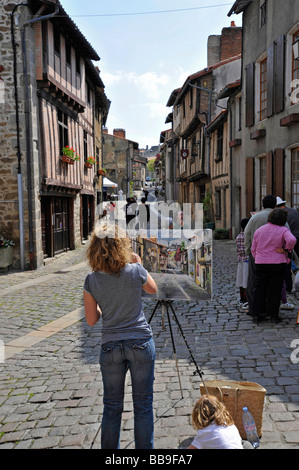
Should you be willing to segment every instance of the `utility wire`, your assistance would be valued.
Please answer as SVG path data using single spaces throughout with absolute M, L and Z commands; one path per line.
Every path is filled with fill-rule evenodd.
M 213 8 L 225 6 L 231 6 L 231 3 L 225 3 L 223 4 L 211 5 L 189 8 L 180 9 L 166 10 L 152 11 L 140 12 L 122 13 L 100 14 L 92 14 L 76 15 L 72 15 L 73 18 L 77 17 L 108 17 L 123 16 L 144 15 L 156 14 L 165 13 L 180 12 L 196 10 Z M 60 16 L 61 15 L 56 15 L 56 18 Z

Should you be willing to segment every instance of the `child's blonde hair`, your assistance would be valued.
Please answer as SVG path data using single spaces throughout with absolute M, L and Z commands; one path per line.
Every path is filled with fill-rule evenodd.
M 126 264 L 130 262 L 132 250 L 131 242 L 121 230 L 117 227 L 110 227 L 105 224 L 97 224 L 93 233 L 92 232 L 90 243 L 87 252 L 87 257 L 93 272 L 103 271 L 109 274 L 119 274 L 121 269 L 125 267 Z
M 209 395 L 204 395 L 199 399 L 198 399 L 195 405 L 192 414 L 192 424 L 196 430 L 202 429 L 204 428 L 213 422 L 218 425 L 230 426 L 230 425 L 234 424 L 233 418 L 232 418 L 225 405 L 218 400 L 215 396 Z

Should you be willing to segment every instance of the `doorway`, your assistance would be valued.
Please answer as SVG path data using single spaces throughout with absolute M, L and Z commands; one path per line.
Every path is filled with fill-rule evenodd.
M 42 238 L 42 242 L 44 257 L 52 257 L 62 252 L 70 249 L 70 236 L 71 218 L 73 199 L 71 198 L 58 197 L 54 196 L 43 196 L 41 199 L 41 218 Z

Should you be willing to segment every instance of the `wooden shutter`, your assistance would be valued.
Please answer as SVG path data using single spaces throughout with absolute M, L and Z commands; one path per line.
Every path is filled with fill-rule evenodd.
M 284 149 L 280 148 L 278 148 L 274 150 L 274 169 L 273 173 L 274 177 L 274 195 L 280 197 L 284 200 Z
M 274 43 L 272 43 L 268 49 L 267 54 L 267 117 L 270 117 L 273 113 L 273 106 L 274 84 Z
M 254 196 L 254 157 L 247 157 L 246 160 L 246 193 L 245 191 L 246 199 L 246 212 L 248 217 L 250 217 L 250 212 L 251 212 L 255 209 Z
M 246 67 L 246 127 L 250 127 L 254 125 L 254 94 L 255 96 L 254 89 L 254 78 L 255 64 L 254 62 L 249 64 Z
M 269 151 L 266 156 L 266 190 L 267 194 L 272 194 L 273 190 L 273 158 L 272 151 Z
M 278 113 L 284 110 L 284 87 L 285 65 L 285 38 L 282 34 L 275 42 L 275 65 L 274 74 L 275 78 L 274 101 L 274 112 Z

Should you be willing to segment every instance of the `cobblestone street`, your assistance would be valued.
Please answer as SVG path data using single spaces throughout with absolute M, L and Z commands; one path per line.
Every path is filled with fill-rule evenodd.
M 78 250 L 69 252 L 49 261 L 39 271 L 3 273 L 0 277 L 0 307 L 1 315 L 0 338 L 5 344 L 5 361 L 0 366 L 0 449 L 85 448 L 100 449 L 100 427 L 102 411 L 102 383 L 98 362 L 101 322 L 93 328 L 87 325 L 84 318 L 82 286 L 89 269 L 85 261 L 85 245 Z M 235 282 L 237 263 L 235 241 L 218 241 L 213 242 L 213 299 L 194 302 L 173 301 L 173 305 L 193 354 L 206 379 L 248 380 L 264 386 L 266 391 L 261 449 L 299 449 L 299 378 L 297 361 L 299 354 L 290 355 L 296 350 L 291 345 L 294 340 L 299 340 L 299 327 L 296 323 L 299 302 L 294 294 L 288 294 L 288 300 L 296 305 L 294 309 L 280 311 L 284 321 L 276 325 L 269 321 L 256 325 L 240 306 Z M 173 327 L 183 393 L 182 399 L 169 331 L 161 327 L 161 313 L 158 309 L 151 322 L 157 351 L 154 403 L 155 421 L 155 449 L 187 448 L 194 433 L 190 418 L 193 405 L 200 394 L 199 389 L 200 377 L 194 374 L 195 368 L 176 323 Z M 128 376 L 121 439 L 121 448 L 134 449 L 132 403 Z M 144 303 L 147 319 L 154 309 L 155 301 L 146 299 Z

